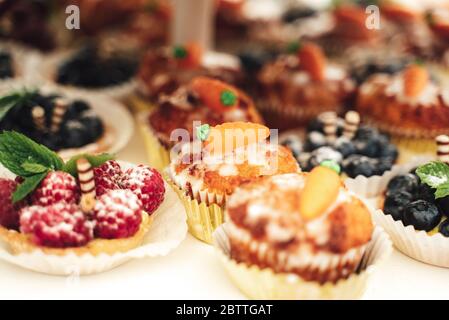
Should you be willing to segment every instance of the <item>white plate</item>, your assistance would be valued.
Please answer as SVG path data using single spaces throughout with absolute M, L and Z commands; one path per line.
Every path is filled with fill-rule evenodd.
M 36 85 L 36 81 L 23 81 L 18 80 L 14 81 L 10 81 L 0 84 L 0 95 L 12 91 L 22 89 L 25 87 L 30 88 L 39 88 L 40 91 L 46 93 L 59 93 L 66 97 L 70 100 L 79 99 L 86 101 L 100 118 L 107 129 L 107 133 L 105 137 L 107 147 L 100 152 L 116 153 L 125 147 L 131 138 L 134 130 L 134 122 L 132 116 L 126 107 L 121 103 L 103 95 L 99 95 L 87 94 L 78 90 L 66 88 L 53 84 Z M 95 152 L 96 147 L 95 143 L 74 149 L 63 149 L 58 153 L 64 158 L 68 158 L 76 154 L 88 152 Z
M 165 184 L 166 191 L 164 200 L 160 207 L 153 213 L 154 217 L 153 221 L 142 245 L 134 249 L 124 253 L 119 253 L 112 255 L 103 254 L 98 256 L 94 256 L 87 254 L 80 256 L 73 254 L 61 257 L 59 256 L 44 254 L 41 250 L 37 250 L 32 253 L 13 255 L 8 249 L 8 244 L 0 240 L 0 259 L 23 268 L 42 273 L 54 275 L 70 275 L 74 276 L 104 272 L 131 260 L 148 257 L 164 256 L 174 249 L 183 241 L 187 234 L 187 226 L 184 208 L 177 195 L 168 184 Z M 6 177 L 11 178 L 11 173 L 0 165 L 0 177 Z M 120 161 L 121 166 L 125 170 L 134 165 Z

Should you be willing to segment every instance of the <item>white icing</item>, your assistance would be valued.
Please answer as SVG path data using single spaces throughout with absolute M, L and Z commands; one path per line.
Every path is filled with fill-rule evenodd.
M 240 62 L 238 58 L 232 55 L 224 53 L 211 51 L 207 51 L 203 56 L 202 61 L 202 65 L 207 68 L 216 68 L 223 67 L 231 69 L 239 70 L 240 68 Z

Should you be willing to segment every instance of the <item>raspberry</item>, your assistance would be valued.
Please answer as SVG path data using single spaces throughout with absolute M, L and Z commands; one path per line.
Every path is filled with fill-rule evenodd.
M 119 164 L 114 160 L 110 160 L 97 167 L 94 168 L 95 183 L 96 189 L 96 195 L 100 196 L 110 190 L 120 189 L 119 183 L 121 177 L 123 173 L 121 168 Z
M 38 245 L 42 246 L 58 248 L 75 247 L 83 246 L 93 238 L 93 231 L 94 223 L 87 220 L 82 212 L 77 205 L 60 202 L 49 206 L 42 206 L 36 205 L 23 208 L 20 213 L 20 218 L 21 232 L 30 235 L 33 242 Z
M 46 176 L 32 195 L 31 198 L 33 204 L 45 206 L 61 202 L 72 203 L 78 203 L 80 195 L 80 190 L 74 177 L 67 173 L 60 171 L 52 171 Z
M 95 237 L 110 239 L 125 238 L 133 236 L 138 231 L 142 218 L 142 203 L 134 193 L 129 190 L 111 190 L 98 198 L 94 210 L 94 217 L 96 221 L 95 232 Z
M 139 165 L 139 166 L 128 169 L 125 173 L 121 182 L 122 188 L 129 189 L 134 192 L 142 202 L 143 208 L 148 214 L 152 214 L 159 206 L 163 202 L 165 190 L 164 182 L 159 172 L 147 166 Z
M 8 229 L 19 230 L 19 211 L 26 203 L 22 201 L 15 204 L 12 203 L 12 194 L 17 189 L 18 183 L 13 180 L 0 178 L 0 225 Z

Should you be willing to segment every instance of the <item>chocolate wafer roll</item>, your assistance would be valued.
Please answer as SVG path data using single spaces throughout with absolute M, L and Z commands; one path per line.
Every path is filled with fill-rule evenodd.
M 322 114 L 322 117 L 324 125 L 324 132 L 327 140 L 330 142 L 334 141 L 336 139 L 337 131 L 337 116 L 335 112 L 326 112 Z
M 39 131 L 44 132 L 47 130 L 45 120 L 45 110 L 43 107 L 39 106 L 35 106 L 32 110 L 32 116 L 34 124 Z
M 449 136 L 445 135 L 440 135 L 436 137 L 437 150 L 437 154 L 438 160 L 439 160 L 445 163 L 449 164 Z
M 65 99 L 60 98 L 56 99 L 55 99 L 54 103 L 53 116 L 52 115 L 51 130 L 53 132 L 58 132 L 60 128 L 63 119 L 68 106 L 68 104 Z
M 357 131 L 360 121 L 360 116 L 358 112 L 354 111 L 348 111 L 345 116 L 345 122 L 344 126 L 343 135 L 349 139 L 352 139 Z
M 92 167 L 88 160 L 84 158 L 81 158 L 76 161 L 77 166 L 78 176 L 81 192 L 81 203 L 80 201 L 81 209 L 86 213 L 91 211 L 95 205 L 95 201 L 96 191 L 95 185 L 94 172 Z

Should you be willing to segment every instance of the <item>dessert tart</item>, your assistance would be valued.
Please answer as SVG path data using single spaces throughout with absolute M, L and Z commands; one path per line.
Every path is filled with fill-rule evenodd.
M 13 130 L 0 134 L 0 163 L 16 176 L 16 179 L 0 178 L 0 187 L 2 206 L 0 213 L 0 237 L 9 245 L 12 252 L 16 255 L 38 251 L 48 255 L 64 256 L 73 254 L 78 256 L 87 255 L 98 256 L 103 254 L 112 255 L 126 252 L 141 245 L 153 218 L 153 214 L 164 200 L 165 188 L 163 179 L 157 171 L 147 166 L 133 166 L 125 170 L 109 154 L 95 155 L 84 154 L 76 156 L 65 162 L 55 153 Z
M 118 134 L 113 126 L 98 115 L 97 108 L 92 105 L 92 101 L 75 98 L 70 95 L 66 95 L 55 88 L 27 89 L 14 90 L 13 87 L 8 86 L 2 89 L 1 104 L 0 131 L 9 130 L 14 130 L 22 133 L 53 150 L 60 152 L 63 156 L 68 156 L 76 150 L 86 150 L 92 152 L 100 152 L 109 151 L 114 144 L 114 139 Z
M 295 43 L 288 49 L 291 53 L 279 56 L 275 61 L 267 63 L 259 73 L 258 78 L 260 89 L 257 104 L 262 111 L 270 126 L 282 129 L 293 128 L 304 123 L 325 111 L 334 111 L 339 112 L 344 110 L 354 94 L 355 86 L 353 81 L 342 66 L 329 62 L 319 46 L 312 43 L 299 44 Z
M 447 89 L 432 78 L 426 66 L 416 63 L 412 63 L 403 70 L 392 75 L 382 73 L 374 75 L 366 80 L 360 87 L 356 103 L 356 108 L 366 121 L 393 135 L 393 139 L 407 157 L 420 153 L 435 153 L 433 141 L 435 136 L 445 133 L 449 128 L 449 94 Z
M 182 133 L 188 135 L 190 140 L 194 139 L 194 127 L 206 123 L 212 127 L 225 122 L 240 121 L 245 121 L 257 123 L 263 122 L 252 101 L 245 93 L 233 86 L 212 78 L 199 76 L 178 88 L 174 93 L 160 96 L 158 106 L 153 110 L 140 113 L 140 124 L 147 148 L 150 164 L 159 169 L 163 169 L 168 165 L 170 160 L 169 153 L 171 148 L 178 143 L 178 134 Z
M 264 176 L 283 173 L 298 172 L 300 169 L 289 150 L 272 142 L 266 141 L 270 134 L 269 129 L 259 124 L 240 122 L 231 122 L 211 127 L 205 124 L 197 129 L 198 140 L 181 145 L 179 153 L 176 157 L 172 158 L 168 171 L 169 178 L 174 188 L 180 196 L 186 209 L 190 233 L 199 239 L 208 243 L 212 242 L 212 232 L 224 221 L 223 210 L 228 198 L 238 186 L 250 181 L 257 180 Z
M 379 209 L 373 215 L 376 222 L 388 232 L 395 245 L 400 251 L 417 260 L 442 267 L 449 267 L 449 242 L 448 203 L 449 195 L 445 190 L 449 174 L 447 147 L 449 143 L 449 137 L 444 135 L 437 138 L 438 151 L 437 160 L 426 157 L 418 157 L 406 164 L 396 166 L 390 171 L 379 177 L 366 178 L 362 177 L 346 181 L 348 188 L 364 197 L 374 206 Z
M 197 76 L 205 76 L 215 78 L 236 85 L 242 84 L 243 74 L 240 69 L 240 64 L 238 58 L 232 55 L 210 51 L 206 51 L 198 44 L 193 42 L 182 45 L 178 45 L 149 50 L 145 55 L 139 69 L 138 82 L 140 97 L 136 97 L 137 109 L 148 109 L 152 104 L 157 103 L 159 96 L 163 94 L 169 95 L 174 93 L 179 87 L 186 84 Z
M 280 143 L 290 149 L 304 171 L 310 171 L 323 161 L 332 160 L 340 166 L 344 175 L 353 178 L 359 175 L 367 176 L 381 175 L 386 171 L 391 169 L 398 159 L 398 151 L 395 145 L 391 143 L 388 135 L 381 133 L 375 128 L 360 124 L 360 115 L 354 111 L 348 111 L 344 119 L 331 112 L 322 113 L 308 125 L 305 133 L 301 130 L 293 130 L 285 132 L 280 136 Z
M 221 229 L 225 229 L 228 248 L 219 243 L 220 234 L 216 235 L 216 244 L 224 257 L 225 265 L 232 279 L 241 290 L 251 298 L 291 299 L 312 298 L 354 298 L 360 296 L 365 285 L 357 282 L 357 278 L 363 275 L 366 265 L 362 260 L 369 259 L 376 260 L 371 246 L 385 242 L 377 248 L 377 254 L 386 255 L 391 251 L 391 246 L 384 234 L 382 241 L 375 231 L 369 209 L 359 198 L 345 188 L 338 174 L 327 166 L 318 166 L 309 173 L 295 173 L 275 175 L 254 181 L 241 186 L 229 197 L 225 212 L 229 220 Z M 346 283 L 346 290 L 339 287 Z M 263 277 L 265 281 L 255 283 Z

